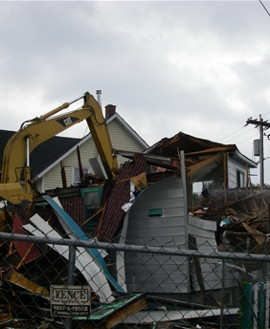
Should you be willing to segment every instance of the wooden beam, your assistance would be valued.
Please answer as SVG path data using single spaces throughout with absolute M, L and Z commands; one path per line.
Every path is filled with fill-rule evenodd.
M 201 169 L 202 169 L 210 164 L 215 161 L 219 159 L 221 156 L 220 153 L 213 155 L 206 158 L 206 159 L 199 162 L 193 165 L 188 166 L 187 169 L 187 174 L 189 177 L 193 175 L 193 174 Z
M 89 319 L 83 324 L 82 329 L 92 329 L 96 328 L 103 329 L 110 329 L 120 323 L 126 318 L 130 316 L 135 314 L 147 306 L 147 301 L 141 293 L 137 295 L 129 296 L 125 297 L 121 297 L 114 302 L 110 304 L 100 306 L 95 309 L 93 309 L 92 314 Z
M 108 329 L 112 328 L 116 325 L 120 323 L 122 320 L 136 313 L 147 306 L 147 303 L 145 299 L 143 299 L 137 301 L 128 307 L 123 309 L 123 310 L 118 311 L 118 312 L 110 317 L 107 321 L 106 325 L 106 329 Z
M 237 150 L 235 146 L 225 146 L 223 147 L 215 147 L 206 149 L 199 151 L 194 152 L 186 153 L 186 157 L 188 156 L 197 155 L 213 153 L 226 152 Z

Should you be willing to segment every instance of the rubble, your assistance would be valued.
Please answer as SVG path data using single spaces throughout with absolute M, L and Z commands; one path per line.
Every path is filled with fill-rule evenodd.
M 199 180 L 202 176 L 209 177 L 217 172 L 222 173 L 223 180 L 217 183 L 228 188 L 228 178 L 223 165 L 225 154 L 236 152 L 239 157 L 237 148 L 233 145 L 226 146 L 194 139 L 187 135 L 179 134 L 170 140 L 164 139 L 145 153 L 141 154 L 124 152 L 129 159 L 123 166 L 114 182 L 105 183 L 96 176 L 88 174 L 83 181 L 83 187 L 91 188 L 102 187 L 103 191 L 102 204 L 94 212 L 95 221 L 94 230 L 90 234 L 78 229 L 79 226 L 83 227 L 92 218 L 83 218 L 83 202 L 79 187 L 74 187 L 47 191 L 45 196 L 39 195 L 29 207 L 8 207 L 4 213 L 5 231 L 13 233 L 22 233 L 30 232 L 34 235 L 43 230 L 42 236 L 60 237 L 75 239 L 94 238 L 104 242 L 117 242 L 122 228 L 127 204 L 131 205 L 138 196 L 157 182 L 176 176 L 184 181 L 180 163 L 179 140 L 184 139 L 184 145 L 187 149 L 184 158 L 187 182 L 187 201 L 185 205 L 188 213 L 202 221 L 211 221 L 217 224 L 215 235 L 218 252 L 227 251 L 249 253 L 268 254 L 268 237 L 270 224 L 269 215 L 269 197 L 267 191 L 252 190 L 248 185 L 245 189 L 211 189 L 202 191 L 198 205 L 194 205 L 191 186 L 194 180 Z M 51 318 L 49 300 L 49 285 L 54 284 L 67 284 L 68 270 L 67 272 L 68 257 L 62 257 L 68 254 L 68 248 L 53 248 L 49 245 L 34 246 L 30 243 L 13 243 L 8 244 L 4 243 L 0 246 L 1 258 L 0 262 L 2 291 L 5 291 L 5 299 L 0 302 L 4 305 L 1 313 L 0 326 L 10 321 L 15 325 L 18 311 L 23 309 L 23 317 L 34 321 L 41 328 L 63 328 L 63 320 Z M 108 270 L 110 257 L 97 261 L 97 254 L 87 250 L 81 250 L 78 255 L 73 284 L 81 285 L 87 283 L 93 288 L 93 317 L 91 321 L 97 323 L 106 319 L 112 322 L 112 327 L 132 315 L 138 313 L 151 304 L 153 298 L 142 294 L 137 295 L 117 290 L 117 286 Z M 199 282 L 202 304 L 196 304 L 189 301 L 180 305 L 190 310 L 190 319 L 213 309 L 220 317 L 219 303 L 218 299 L 206 297 L 203 277 L 198 259 L 193 256 L 192 261 L 196 268 L 196 278 Z M 63 208 L 72 220 L 67 228 L 48 204 L 49 196 L 61 199 Z M 163 324 L 158 323 L 159 327 L 171 327 L 174 319 L 183 315 L 177 309 L 177 314 L 168 312 L 173 320 Z M 153 208 L 150 217 L 161 216 L 160 208 Z M 171 296 L 161 304 L 168 306 L 174 301 Z M 93 257 L 95 261 L 96 271 L 89 270 Z M 199 250 L 195 242 L 189 249 Z M 131 197 L 130 184 L 134 185 L 134 193 Z M 98 276 L 98 270 L 103 275 L 101 280 Z M 120 300 L 121 310 L 116 305 Z M 46 231 L 42 222 L 46 222 Z M 28 320 L 29 329 L 32 325 Z M 41 312 L 36 312 L 37 306 Z M 39 217 L 34 221 L 33 216 Z M 110 270 L 114 270 L 115 263 Z M 109 283 L 103 281 L 108 278 Z M 30 307 L 23 307 L 26 303 Z M 134 303 L 129 302 L 134 298 Z M 20 319 L 22 324 L 25 319 Z M 173 303 L 179 307 L 179 303 Z M 194 306 L 196 312 L 192 312 Z M 118 153 L 124 155 L 123 151 Z

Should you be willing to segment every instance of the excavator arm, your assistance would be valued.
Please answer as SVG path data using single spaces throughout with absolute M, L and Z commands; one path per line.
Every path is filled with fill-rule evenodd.
M 86 120 L 100 156 L 108 178 L 115 178 L 115 174 L 117 169 L 117 164 L 116 159 L 113 155 L 111 142 L 101 108 L 99 104 L 93 96 L 87 92 L 81 97 L 70 103 L 66 102 L 57 108 L 43 115 L 25 123 L 21 127 L 9 140 L 4 150 L 0 189 L 0 196 L 5 199 L 13 203 L 18 203 L 24 200 L 32 200 L 32 194 L 30 186 L 28 182 L 30 179 L 30 172 L 29 155 L 38 145 L 80 122 Z M 63 114 L 58 113 L 67 108 L 73 103 L 82 98 L 84 99 L 84 103 L 82 107 L 76 110 Z M 24 192 L 20 183 L 22 172 L 24 170 L 25 184 L 25 190 Z

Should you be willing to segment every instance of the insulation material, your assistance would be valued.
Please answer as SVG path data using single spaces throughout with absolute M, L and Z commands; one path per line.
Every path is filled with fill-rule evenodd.
M 135 186 L 138 191 L 139 191 L 145 188 L 146 186 L 147 188 L 147 180 L 146 173 L 142 173 L 134 177 L 131 177 L 130 180 Z

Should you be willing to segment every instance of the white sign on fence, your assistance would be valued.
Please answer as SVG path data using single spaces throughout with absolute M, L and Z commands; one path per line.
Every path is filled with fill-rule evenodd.
M 55 285 L 50 286 L 50 292 L 51 312 L 52 316 L 64 317 L 77 316 L 90 316 L 91 300 L 91 291 L 90 286 L 73 286 Z

